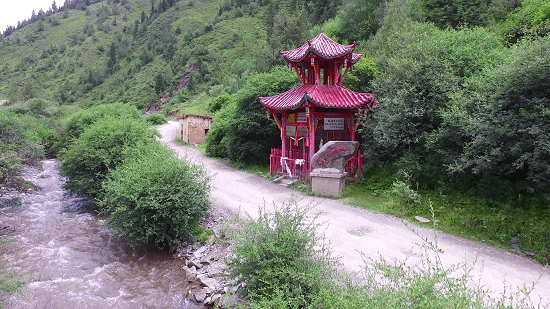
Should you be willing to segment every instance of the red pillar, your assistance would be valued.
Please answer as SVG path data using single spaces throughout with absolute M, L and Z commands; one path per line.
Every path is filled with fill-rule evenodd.
M 313 107 L 310 107 L 310 124 L 308 133 L 309 145 L 310 145 L 309 150 L 309 156 L 308 160 L 310 163 L 308 168 L 309 168 L 311 172 L 311 160 L 313 156 L 315 153 L 315 115 L 313 109 Z
M 355 119 L 353 114 L 348 116 L 349 118 L 350 116 L 350 137 L 351 141 L 356 141 L 355 128 Z
M 286 157 L 286 113 L 284 110 L 281 115 L 282 115 L 281 124 L 281 130 L 282 148 L 281 146 L 282 153 L 281 155 L 282 157 Z

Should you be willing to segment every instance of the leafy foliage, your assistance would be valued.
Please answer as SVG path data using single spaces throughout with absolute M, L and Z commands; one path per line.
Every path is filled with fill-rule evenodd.
M 526 42 L 513 48 L 509 60 L 479 78 L 473 86 L 473 91 L 465 108 L 474 111 L 477 117 L 458 113 L 459 117 L 447 116 L 450 122 L 459 124 L 460 131 L 466 140 L 462 154 L 451 166 L 451 171 L 467 171 L 476 175 L 500 175 L 514 179 L 527 179 L 542 187 L 548 187 L 550 183 L 550 141 L 549 137 L 550 91 L 548 86 L 550 82 L 550 41 L 544 38 L 532 43 Z
M 209 205 L 208 197 L 209 191 L 209 180 L 204 169 L 177 158 L 174 154 L 159 143 L 138 144 L 135 148 L 125 148 L 123 163 L 117 166 L 109 175 L 103 186 L 105 194 L 99 203 L 100 212 L 109 216 L 105 224 L 113 229 L 116 234 L 128 238 L 132 245 L 140 243 L 153 243 L 160 249 L 168 248 L 172 251 L 182 242 L 190 238 L 192 230 L 204 216 Z
M 377 66 L 373 59 L 365 56 L 363 56 L 358 62 L 354 64 L 354 67 L 353 71 L 349 72 L 345 80 L 344 81 L 343 85 L 350 89 L 354 91 L 361 92 L 370 92 L 371 88 L 371 82 L 374 78 L 378 70 Z
M 412 154 L 420 168 L 415 168 L 414 179 L 434 185 L 446 174 L 440 163 L 454 156 L 460 149 L 461 138 L 454 134 L 454 129 L 447 128 L 447 123 L 443 124 L 443 114 L 447 115 L 446 111 L 453 111 L 457 108 L 451 102 L 461 94 L 467 81 L 477 75 L 485 68 L 490 67 L 503 58 L 502 47 L 498 39 L 485 29 L 462 29 L 458 31 L 442 31 L 426 24 L 410 22 L 408 30 L 398 34 L 399 44 L 407 43 L 398 53 L 390 54 L 380 53 L 376 59 L 380 67 L 380 72 L 372 82 L 373 90 L 377 95 L 380 105 L 372 119 L 367 120 L 361 132 L 364 140 L 370 142 L 365 149 L 367 160 L 374 165 L 384 162 L 396 163 L 407 154 Z M 450 140 L 442 144 L 434 144 L 432 136 L 448 131 Z M 391 30 L 392 25 L 385 25 L 378 34 Z M 373 48 L 382 43 L 375 37 Z
M 103 192 L 102 183 L 106 178 L 109 172 L 114 169 L 122 162 L 124 150 L 129 147 L 134 147 L 141 143 L 150 143 L 155 141 L 154 137 L 159 133 L 150 129 L 145 121 L 126 118 L 117 119 L 111 118 L 104 118 L 97 121 L 82 133 L 78 139 L 71 145 L 67 151 L 61 154 L 60 174 L 69 178 L 64 187 L 75 193 L 84 194 L 94 198 L 101 197 Z
M 433 237 L 416 234 L 421 238 L 419 261 L 412 262 L 408 259 L 389 261 L 382 257 L 378 259 L 365 258 L 364 272 L 352 277 L 337 270 L 336 260 L 330 258 L 330 252 L 324 244 L 322 237 L 318 237 L 314 218 L 308 217 L 306 211 L 291 201 L 275 208 L 274 213 L 268 213 L 262 207 L 257 220 L 236 220 L 235 227 L 229 235 L 234 243 L 233 255 L 227 259 L 229 270 L 229 277 L 246 284 L 238 292 L 245 296 L 245 307 L 258 309 L 285 308 L 402 308 L 406 307 L 421 308 L 535 308 L 529 305 L 528 293 L 516 292 L 505 294 L 499 299 L 490 298 L 486 290 L 474 281 L 471 275 L 472 265 L 464 263 L 449 265 L 443 265 L 439 256 L 442 251 L 438 246 L 436 232 Z
M 229 137 L 231 135 L 230 126 L 234 116 L 237 112 L 236 105 L 233 100 L 229 100 L 215 115 L 213 119 L 212 125 L 206 137 L 206 154 L 209 156 L 224 158 L 228 157 Z
M 233 160 L 248 163 L 253 163 L 266 162 L 269 157 L 270 149 L 280 144 L 280 133 L 275 123 L 266 117 L 265 110 L 258 100 L 257 96 L 270 96 L 281 93 L 290 89 L 297 84 L 297 79 L 293 74 L 282 68 L 277 68 L 269 73 L 260 73 L 250 77 L 246 85 L 234 95 L 235 113 L 230 121 L 227 138 L 228 143 L 227 146 L 228 157 Z
M 550 18 L 550 6 L 547 1 L 541 0 L 522 0 L 522 6 L 517 8 L 507 16 L 498 29 L 498 31 L 505 41 L 512 44 L 516 43 L 523 38 L 533 38 L 539 36 L 544 36 L 550 33 L 550 28 L 548 25 L 548 21 Z
M 141 117 L 140 113 L 134 106 L 120 103 L 116 103 L 110 104 L 99 105 L 86 110 L 79 111 L 73 114 L 64 121 L 64 129 L 69 142 L 80 137 L 80 136 L 85 130 L 96 122 L 105 118 L 120 119 L 140 119 Z
M 432 22 L 437 26 L 443 29 L 448 27 L 457 28 L 460 26 L 478 26 L 486 24 L 488 20 L 488 10 L 487 1 L 477 0 L 461 0 L 457 1 L 445 0 L 423 0 L 422 3 L 426 16 L 426 20 Z
M 218 96 L 212 100 L 208 107 L 208 111 L 212 113 L 215 113 L 221 109 L 225 106 L 231 101 L 232 97 L 231 95 L 227 94 L 223 94 L 219 96 Z
M 336 31 L 334 31 L 334 35 L 349 44 L 374 35 L 381 25 L 382 19 L 382 11 L 384 7 L 384 1 L 378 0 L 353 0 L 353 1 L 345 1 L 338 13 L 338 16 L 336 22 L 338 26 Z
M 316 230 L 318 226 L 312 218 L 307 216 L 307 211 L 291 201 L 275 208 L 274 213 L 267 213 L 265 209 L 260 208 L 259 218 L 255 220 L 239 220 L 236 227 L 232 232 L 231 238 L 234 244 L 231 257 L 227 259 L 230 272 L 229 276 L 247 284 L 241 291 L 242 295 L 256 302 L 263 303 L 262 307 L 274 301 L 284 300 L 291 308 L 307 307 L 322 290 L 322 280 L 330 278 L 330 268 L 334 262 L 322 237 L 318 236 Z M 287 308 L 286 305 L 279 308 Z
M 44 147 L 48 142 L 48 137 L 53 131 L 48 124 L 41 119 L 37 119 L 30 115 L 26 114 L 27 110 L 27 105 L 19 106 L 0 106 L 0 184 L 18 183 L 19 181 L 16 176 L 19 170 L 26 164 L 33 164 L 44 155 Z
M 149 124 L 154 125 L 160 125 L 168 123 L 166 117 L 162 114 L 158 113 L 153 113 L 155 114 L 148 115 L 145 119 Z

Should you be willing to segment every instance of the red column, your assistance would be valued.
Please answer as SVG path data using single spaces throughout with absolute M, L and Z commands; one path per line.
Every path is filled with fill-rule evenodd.
M 316 85 L 320 85 L 320 70 L 319 61 L 317 60 L 314 61 L 315 67 L 315 83 Z
M 350 137 L 351 141 L 356 141 L 355 130 L 355 120 L 354 115 L 350 115 L 347 117 L 350 117 Z
M 286 116 L 287 116 L 285 111 L 282 112 L 281 127 L 281 132 L 282 146 L 281 148 L 282 152 L 281 156 L 284 157 L 286 156 Z
M 309 168 L 311 172 L 311 160 L 312 158 L 315 153 L 315 115 L 312 107 L 310 107 L 310 124 L 308 132 L 309 146 L 310 144 L 309 151 L 309 156 L 308 160 L 310 163 L 308 168 Z

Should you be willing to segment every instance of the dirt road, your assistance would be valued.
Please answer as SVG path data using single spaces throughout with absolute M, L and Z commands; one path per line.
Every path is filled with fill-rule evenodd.
M 211 200 L 214 206 L 227 208 L 233 211 L 245 212 L 254 217 L 258 215 L 258 207 L 265 203 L 269 211 L 273 205 L 288 201 L 294 196 L 302 205 L 313 204 L 314 210 L 320 212 L 320 221 L 325 223 L 325 236 L 330 242 L 334 254 L 340 257 L 343 265 L 350 271 L 360 271 L 364 266 L 361 253 L 375 259 L 379 257 L 403 259 L 408 253 L 413 259 L 419 256 L 420 250 L 417 243 L 421 242 L 420 237 L 407 228 L 401 220 L 384 214 L 379 214 L 345 205 L 336 200 L 308 196 L 273 183 L 262 177 L 237 170 L 205 156 L 197 150 L 187 147 L 183 147 L 173 143 L 178 126 L 178 122 L 171 122 L 157 128 L 162 135 L 161 141 L 177 152 L 180 157 L 204 166 L 212 176 Z M 543 299 L 545 303 L 550 301 L 550 271 L 545 272 L 541 265 L 512 253 L 438 232 L 438 246 L 445 252 L 440 255 L 443 264 L 447 265 L 477 261 L 472 272 L 473 277 L 491 291 L 494 297 L 503 293 L 505 287 L 520 287 L 525 284 L 530 286 L 533 282 L 539 280 L 530 296 L 534 300 Z M 433 238 L 433 233 L 427 229 L 414 227 L 420 235 Z

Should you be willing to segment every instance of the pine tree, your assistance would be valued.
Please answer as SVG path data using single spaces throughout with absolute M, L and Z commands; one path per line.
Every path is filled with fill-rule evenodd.
M 107 67 L 110 73 L 111 72 L 115 70 L 115 68 L 117 59 L 116 58 L 116 48 L 114 42 L 112 42 L 110 48 L 109 55 L 109 59 L 107 63 Z

